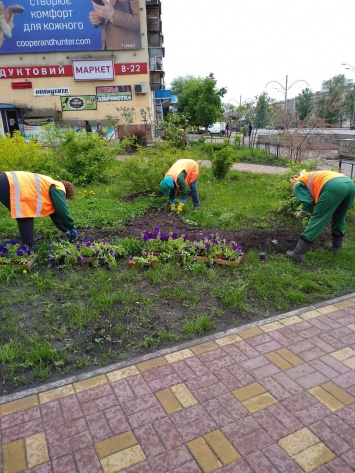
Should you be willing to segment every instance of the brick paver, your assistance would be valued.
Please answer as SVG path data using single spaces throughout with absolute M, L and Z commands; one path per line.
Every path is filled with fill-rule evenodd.
M 1 446 L 0 471 L 7 473 L 72 473 L 199 473 L 258 473 L 262 472 L 297 473 L 307 472 L 336 473 L 355 471 L 355 295 L 297 311 L 206 338 L 190 345 L 164 351 L 143 358 L 132 365 L 124 365 L 90 374 L 34 390 L 0 398 L 0 436 Z

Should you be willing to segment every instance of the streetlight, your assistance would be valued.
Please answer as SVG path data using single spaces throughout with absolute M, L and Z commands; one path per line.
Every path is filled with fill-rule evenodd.
M 285 87 L 280 82 L 273 80 L 267 83 L 265 87 L 266 88 L 270 83 L 274 82 L 278 84 L 284 91 L 285 95 L 285 100 L 284 98 L 285 103 L 284 105 L 285 117 L 285 121 L 286 123 L 287 105 L 287 93 L 290 88 L 296 83 L 301 81 L 307 84 L 308 88 L 309 86 L 308 82 L 302 79 L 297 80 L 292 83 L 292 84 L 288 86 L 288 75 L 286 75 Z
M 349 70 L 355 73 L 355 67 L 349 64 L 343 63 L 341 64 L 344 66 L 348 66 L 344 68 L 348 70 Z M 352 118 L 352 123 L 354 123 L 355 117 L 355 94 L 354 97 L 353 109 Z M 354 86 L 354 92 L 355 90 L 355 84 Z

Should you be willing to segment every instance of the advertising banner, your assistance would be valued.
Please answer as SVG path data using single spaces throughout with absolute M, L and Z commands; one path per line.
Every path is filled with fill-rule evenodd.
M 98 102 L 123 101 L 127 101 L 132 100 L 132 90 L 130 85 L 123 86 L 102 86 L 96 87 L 97 101 Z
M 35 88 L 34 91 L 34 96 L 54 96 L 69 95 L 70 93 L 70 89 L 66 87 L 62 87 L 64 88 Z
M 138 1 L 134 0 L 93 0 L 19 0 L 18 4 L 9 0 L 4 0 L 0 5 L 0 54 L 16 54 L 54 52 L 62 52 L 141 49 L 140 13 Z
M 61 103 L 62 111 L 71 111 L 92 110 L 96 110 L 97 108 L 96 95 L 84 95 L 82 96 L 72 96 L 60 97 Z
M 54 117 L 38 117 L 34 118 L 19 118 L 19 127 L 21 134 L 25 137 L 26 141 L 28 141 L 34 138 L 39 140 L 41 133 L 45 130 L 45 126 L 49 125 L 54 122 Z

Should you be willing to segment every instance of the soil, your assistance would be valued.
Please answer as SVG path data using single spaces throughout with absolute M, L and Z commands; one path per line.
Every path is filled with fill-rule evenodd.
M 217 234 L 222 238 L 230 239 L 241 245 L 244 253 L 246 253 L 250 250 L 264 251 L 273 254 L 281 253 L 284 254 L 289 250 L 294 248 L 300 236 L 300 229 L 284 226 L 278 227 L 273 230 L 257 228 L 239 229 L 235 231 L 220 229 L 192 226 L 185 222 L 176 214 L 163 210 L 152 210 L 141 217 L 126 223 L 122 231 L 115 231 L 111 232 L 97 228 L 87 229 L 80 231 L 80 237 L 87 237 L 91 240 L 96 240 L 104 238 L 109 240 L 118 237 L 125 237 L 140 238 L 144 231 L 153 231 L 155 227 L 159 227 L 163 233 L 174 232 L 183 235 L 187 233 L 190 238 L 198 239 L 202 235 L 209 235 Z M 325 231 L 318 239 L 315 245 L 322 245 L 328 240 L 330 235 Z

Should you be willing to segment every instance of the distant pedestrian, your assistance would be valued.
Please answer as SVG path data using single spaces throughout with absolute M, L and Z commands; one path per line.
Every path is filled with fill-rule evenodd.
M 85 127 L 86 133 L 92 133 L 92 129 L 91 125 L 88 120 L 85 120 Z
M 253 128 L 251 124 L 249 124 L 248 127 L 248 136 L 250 137 L 252 133 L 252 128 Z
M 102 125 L 100 121 L 97 121 L 97 132 L 101 137 L 104 134 Z
M 229 136 L 229 131 L 230 127 L 228 122 L 226 125 L 226 134 L 228 138 Z

